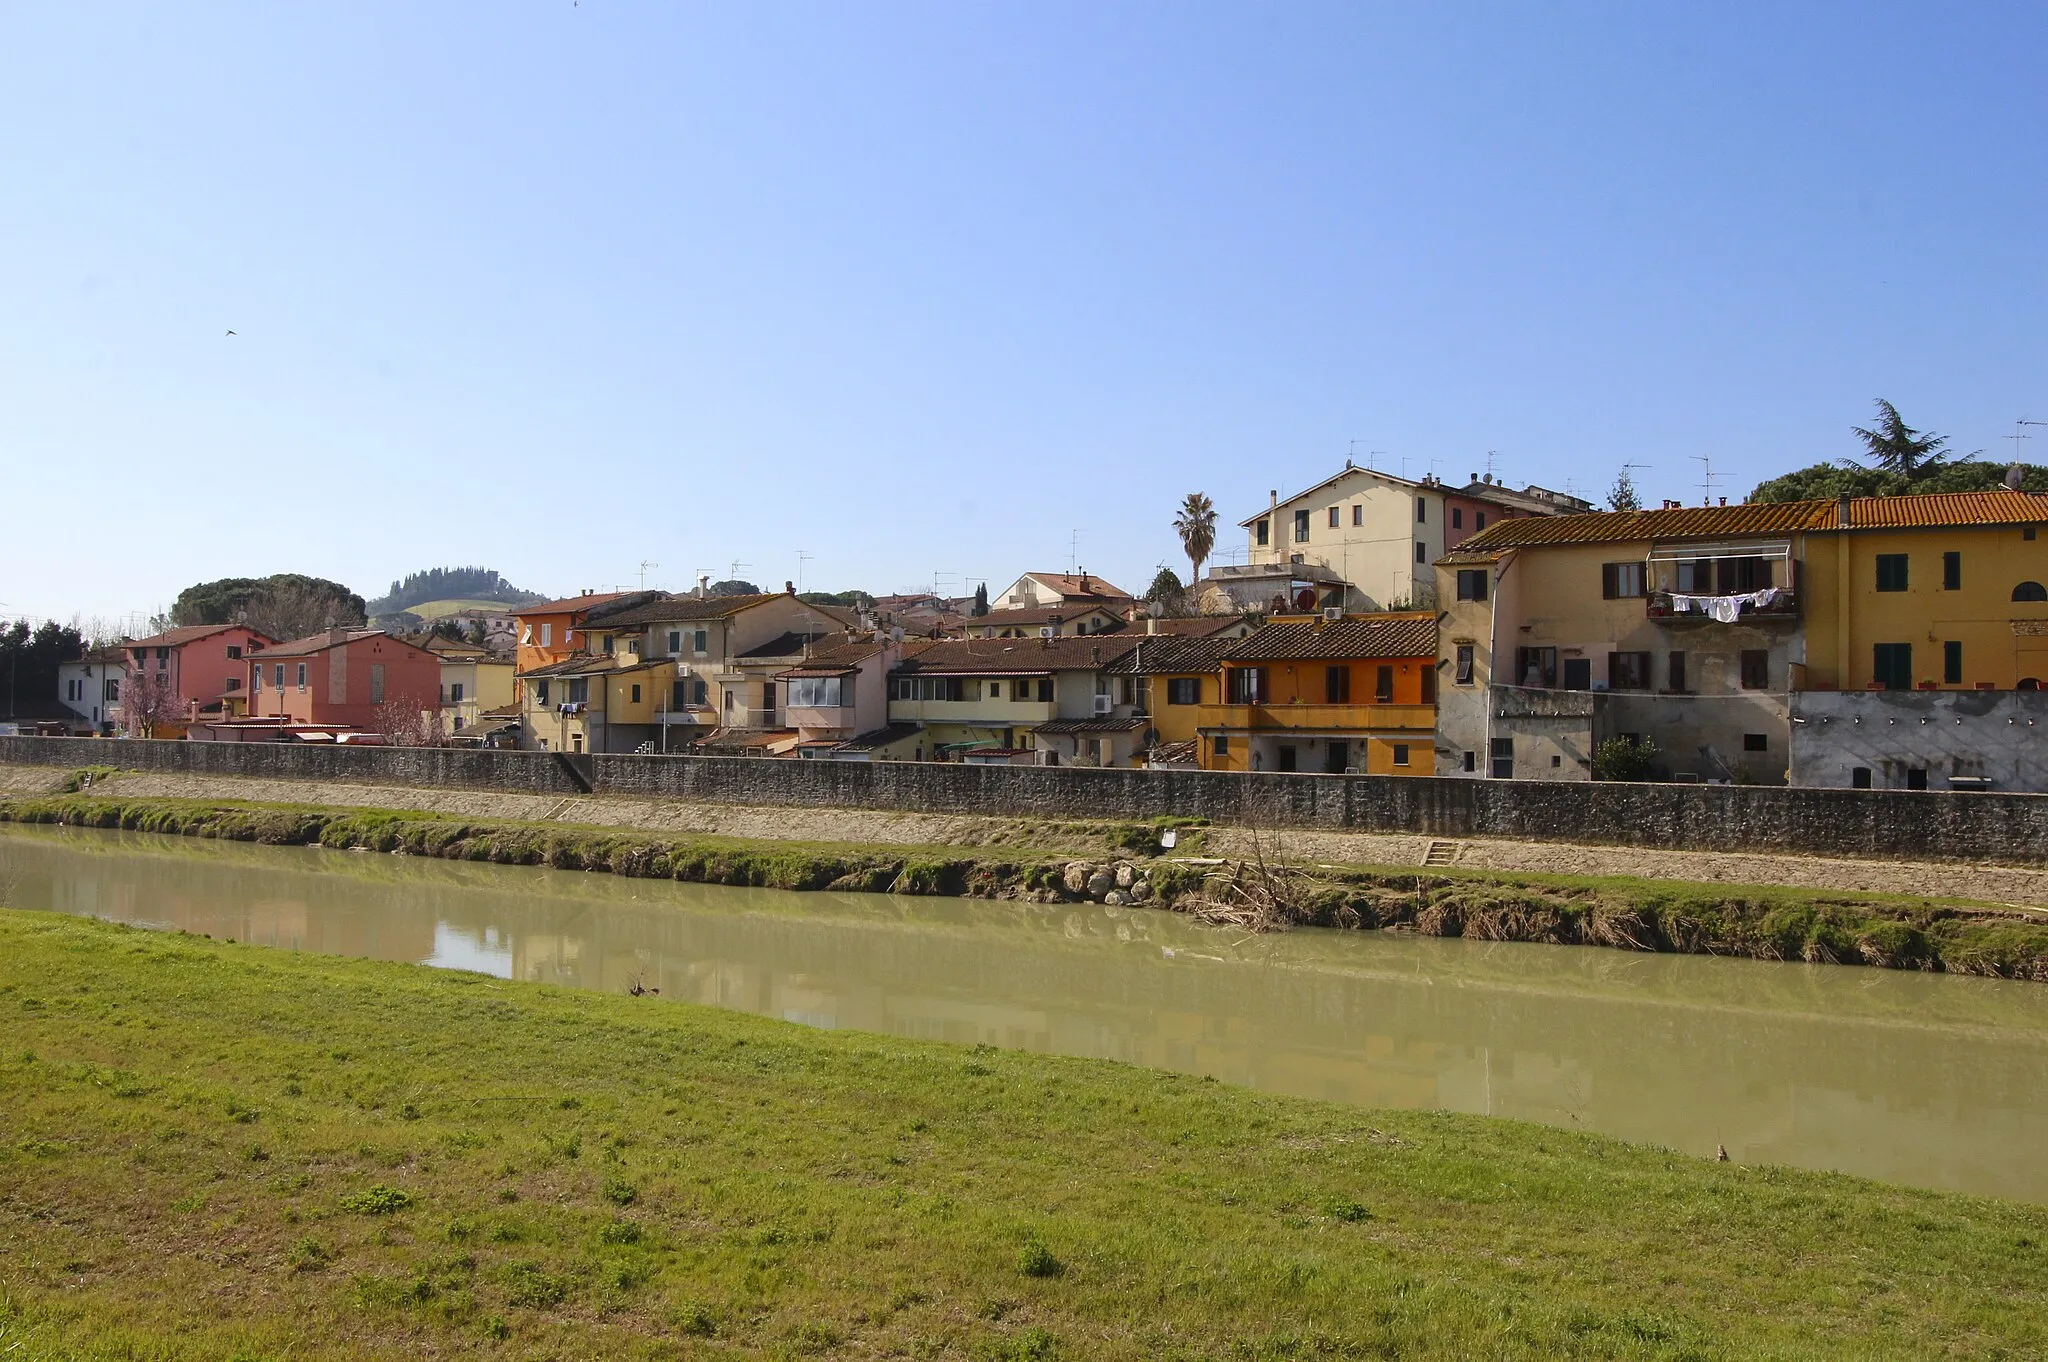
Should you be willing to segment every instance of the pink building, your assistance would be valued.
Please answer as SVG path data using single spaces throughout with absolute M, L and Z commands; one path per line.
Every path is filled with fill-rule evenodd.
M 250 717 L 278 717 L 289 723 L 326 725 L 370 731 L 378 729 L 379 708 L 396 706 L 407 712 L 438 710 L 440 693 L 440 660 L 435 654 L 388 633 L 359 628 L 332 630 L 307 638 L 269 647 L 245 663 Z
M 128 674 L 122 690 L 130 711 L 152 691 L 166 692 L 174 703 L 158 707 L 158 717 L 184 723 L 234 712 L 243 700 L 248 677 L 248 658 L 276 641 L 242 624 L 184 626 L 121 645 L 128 657 Z

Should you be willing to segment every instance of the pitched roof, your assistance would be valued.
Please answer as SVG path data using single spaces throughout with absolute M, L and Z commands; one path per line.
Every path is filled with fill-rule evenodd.
M 1064 597 L 1095 598 L 1114 600 L 1130 600 L 1130 595 L 1094 574 L 1063 574 L 1036 572 L 1028 572 L 1024 575 Z
M 1223 658 L 1233 661 L 1434 657 L 1437 653 L 1437 623 L 1434 614 L 1389 614 L 1370 616 L 1354 616 L 1338 621 L 1303 620 L 1272 623 L 1223 650 Z
M 1128 732 L 1146 726 L 1150 720 L 1143 717 L 1130 717 L 1121 719 L 1059 719 L 1034 725 L 1031 731 L 1035 734 L 1102 734 Z
M 120 646 L 130 649 L 144 647 L 176 647 L 229 630 L 249 627 L 233 623 L 176 627 L 145 638 L 132 640 Z M 249 629 L 252 634 L 274 644 L 274 640 L 260 631 Z
M 622 592 L 587 593 L 572 597 L 548 601 L 532 602 L 506 608 L 506 613 L 519 617 L 533 615 L 570 613 L 617 601 L 631 595 L 642 593 Z
M 1019 627 L 1045 625 L 1056 617 L 1065 622 L 1093 612 L 1104 614 L 1121 621 L 1121 617 L 1107 600 L 1100 601 L 1085 599 L 1044 607 L 993 610 L 982 616 L 966 618 L 966 627 Z
M 915 723 L 895 722 L 884 727 L 859 734 L 836 745 L 839 750 L 868 750 L 883 747 L 916 735 L 922 731 L 923 726 Z
M 854 639 L 845 634 L 825 635 L 816 641 L 801 664 L 795 668 L 777 673 L 777 677 L 822 677 L 844 675 L 858 670 L 859 664 L 877 655 L 890 645 L 886 639 Z
M 651 600 L 605 615 L 603 622 L 606 626 L 653 625 L 723 619 L 772 601 L 794 598 L 784 593 L 760 593 L 728 596 L 669 596 Z
M 355 628 L 329 631 L 265 648 L 260 656 L 264 659 L 309 655 L 337 646 L 366 638 L 379 637 L 387 638 L 395 644 L 420 651 L 427 651 L 399 636 L 368 628 Z
M 1347 460 L 1345 468 L 1337 473 L 1300 491 L 1283 498 L 1237 523 L 1241 527 L 1248 527 L 1272 513 L 1276 506 L 1286 507 L 1292 502 L 1322 490 L 1348 477 L 1360 474 L 1402 487 L 1421 488 L 1427 484 L 1378 470 L 1358 466 Z
M 1140 643 L 1142 637 L 1122 632 L 1093 635 L 1065 636 L 1053 639 L 974 639 L 938 641 L 914 656 L 907 656 L 895 670 L 901 674 L 958 675 L 1034 675 L 1057 670 L 1080 670 L 1106 666 Z
M 1185 638 L 1168 635 L 1138 636 L 1138 644 L 1106 668 L 1110 673 L 1124 675 L 1181 675 L 1213 672 L 1224 655 L 1242 640 L 1214 638 Z
M 1538 544 L 1573 544 L 1697 538 L 1728 538 L 1872 528 L 1930 528 L 2048 523 L 2048 495 L 2001 489 L 1980 492 L 1919 494 L 1849 499 L 1846 525 L 1837 499 L 1664 509 L 1516 519 L 1498 522 L 1460 545 L 1459 554 L 1481 554 Z

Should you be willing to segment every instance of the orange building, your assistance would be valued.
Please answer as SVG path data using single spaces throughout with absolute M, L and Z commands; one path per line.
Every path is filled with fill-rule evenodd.
M 1434 775 L 1437 628 L 1434 613 L 1387 613 L 1339 618 L 1285 618 L 1274 621 L 1223 651 L 1220 666 L 1221 703 L 1202 705 L 1196 714 L 1200 764 L 1207 769 L 1415 775 Z
M 519 624 L 515 675 L 568 660 L 577 654 L 599 652 L 584 635 L 584 624 L 610 610 L 623 610 L 641 602 L 659 598 L 662 593 L 655 591 L 623 592 L 584 592 L 577 596 L 519 606 L 511 612 Z

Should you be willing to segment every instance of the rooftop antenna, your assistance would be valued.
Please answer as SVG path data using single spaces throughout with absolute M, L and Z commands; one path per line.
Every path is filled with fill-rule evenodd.
M 1497 451 L 1489 449 L 1486 455 L 1484 470 L 1489 481 L 1493 479 L 1496 469 Z
M 740 569 L 745 568 L 750 568 L 752 565 L 737 560 L 733 560 L 730 565 L 729 578 L 736 580 L 738 579 Z
M 800 594 L 804 589 L 805 565 L 815 557 L 800 549 L 798 549 L 797 554 L 799 562 L 799 568 L 797 576 L 797 586 Z
M 1360 442 L 1358 438 L 1354 438 L 1349 441 L 1347 449 L 1347 467 L 1355 467 L 1356 445 Z
M 1428 476 L 1433 480 L 1436 478 L 1438 465 L 1441 461 L 1438 456 L 1431 456 L 1428 462 Z
M 1705 504 L 1712 505 L 1715 489 L 1720 479 L 1712 470 L 1710 456 L 1688 456 L 1703 464 L 1703 470 L 1701 486 L 1706 495 Z
M 1376 470 L 1376 462 L 1378 458 L 1386 456 L 1387 451 L 1381 450 L 1370 450 L 1368 453 L 1368 460 L 1367 467 Z
M 1077 528 L 1072 531 L 1070 543 L 1069 576 L 1075 575 L 1078 569 L 1078 541 L 1081 531 Z
M 1400 476 L 1405 479 L 1407 474 L 1407 468 L 1409 461 L 1409 456 L 1404 455 L 1400 457 Z
M 648 571 L 660 565 L 656 562 L 644 560 L 639 564 L 639 588 L 644 590 Z

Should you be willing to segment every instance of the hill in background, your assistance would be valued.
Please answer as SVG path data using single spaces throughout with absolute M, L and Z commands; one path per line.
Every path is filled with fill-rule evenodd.
M 407 612 L 425 615 L 418 607 L 432 603 L 449 607 L 439 613 L 449 613 L 456 609 L 515 605 L 545 598 L 540 594 L 518 588 L 503 580 L 497 571 L 481 567 L 457 567 L 423 570 L 392 582 L 388 593 L 367 603 L 372 616 L 388 616 Z

